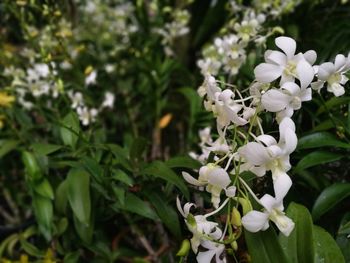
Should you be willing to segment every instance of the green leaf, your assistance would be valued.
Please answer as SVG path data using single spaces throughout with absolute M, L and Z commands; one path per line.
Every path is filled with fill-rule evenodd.
M 84 156 L 82 159 L 82 163 L 83 165 L 87 170 L 95 179 L 96 181 L 101 183 L 104 175 L 104 170 L 99 164 L 96 160 L 90 157 Z
M 79 258 L 81 253 L 80 251 L 74 251 L 76 252 L 71 252 L 65 255 L 63 261 L 63 262 L 68 263 L 74 263 L 79 262 Z
M 76 216 L 78 220 L 86 226 L 89 224 L 90 220 L 91 211 L 90 188 L 90 174 L 83 169 L 74 168 L 69 171 L 67 178 L 68 196 L 68 200 L 75 216 Z
M 44 178 L 38 182 L 34 182 L 33 187 L 36 192 L 41 195 L 41 196 L 46 197 L 52 200 L 54 199 L 54 193 L 50 183 L 49 182 L 46 178 Z
M 150 219 L 155 220 L 159 219 L 157 215 L 154 211 L 149 205 L 149 204 L 138 197 L 134 194 L 130 193 L 127 192 L 125 198 L 125 205 L 123 206 L 118 206 L 120 209 L 131 212 Z
M 38 143 L 34 143 L 36 144 L 32 144 L 31 146 L 33 150 L 33 151 L 39 155 L 48 155 L 52 153 L 57 151 L 63 147 L 59 145 L 50 144 Z
M 350 212 L 347 212 L 343 217 L 341 221 L 339 229 L 337 234 L 336 241 L 338 245 L 342 252 L 346 262 L 350 262 L 350 238 L 348 238 L 348 237 L 350 233 Z
M 133 179 L 129 176 L 123 171 L 119 169 L 114 169 L 112 170 L 112 174 L 113 174 L 111 178 L 124 183 L 129 186 L 132 186 L 134 183 Z
M 20 141 L 14 140 L 8 139 L 10 140 L 1 140 L 0 143 L 0 158 L 1 158 L 13 150 L 18 146 L 19 142 Z
M 53 209 L 52 201 L 48 198 L 44 197 L 40 195 L 33 195 L 33 202 L 36 219 L 39 225 L 39 229 L 40 231 L 48 241 L 51 239 L 52 231 Z
M 31 180 L 38 180 L 42 177 L 42 173 L 37 160 L 33 153 L 27 151 L 23 151 L 22 154 L 22 160 L 24 164 L 26 171 L 26 172 Z
M 347 197 L 350 196 L 350 183 L 336 183 L 332 185 L 323 190 L 316 200 L 312 210 L 312 215 L 314 220 L 317 220 L 324 214 L 339 203 L 340 202 Z
M 253 263 L 286 263 L 293 262 L 288 260 L 281 247 L 278 241 L 277 235 L 272 227 L 271 227 L 265 231 L 263 231 L 256 233 L 251 233 L 245 230 L 244 231 L 245 235 L 245 239 L 248 247 L 248 251 L 251 257 Z
M 342 154 L 322 151 L 315 151 L 308 154 L 301 159 L 298 163 L 294 171 L 298 171 L 306 169 L 317 165 L 336 161 L 344 157 L 343 156 Z
M 325 105 L 320 106 L 316 113 L 316 115 L 318 115 L 326 111 L 328 110 L 326 109 L 331 109 L 337 106 L 346 104 L 350 101 L 350 97 L 332 97 L 332 98 L 328 100 L 325 104 Z
M 24 239 L 22 238 L 21 237 L 20 242 L 21 246 L 25 252 L 34 257 L 41 257 L 45 256 L 45 252 L 41 251 L 35 246 Z
M 313 228 L 313 234 L 315 250 L 315 263 L 345 263 L 345 260 L 339 247 L 336 242 L 333 238 L 327 231 L 320 227 L 314 225 Z
M 76 144 L 78 140 L 79 136 L 78 137 L 80 130 L 79 120 L 77 116 L 74 112 L 71 112 L 65 116 L 62 122 L 62 126 L 60 129 L 61 137 L 64 144 L 69 146 L 75 149 Z
M 77 232 L 82 241 L 83 241 L 87 244 L 89 244 L 92 242 L 94 227 L 92 222 L 88 222 L 88 224 L 81 224 L 81 222 L 75 215 L 73 216 L 74 220 L 74 225 Z
M 124 188 L 113 185 L 112 187 L 113 193 L 114 191 L 115 196 L 118 200 L 120 202 L 121 206 L 124 206 L 125 204 L 125 190 Z
M 314 257 L 313 228 L 313 224 L 311 216 L 307 208 L 301 205 L 295 203 L 291 203 L 288 207 L 286 212 L 287 216 L 293 220 L 295 224 L 294 229 L 291 234 L 287 237 L 280 233 L 279 239 L 282 246 L 285 252 L 288 256 L 291 262 L 303 263 L 307 263 L 314 262 Z
M 162 162 L 158 161 L 154 161 L 151 165 L 144 169 L 143 172 L 144 174 L 148 174 L 153 176 L 158 177 L 176 186 L 187 199 L 189 199 L 189 193 L 188 189 L 184 183 L 182 177 L 178 175 L 168 167 Z
M 58 212 L 65 215 L 66 213 L 66 209 L 68 201 L 68 185 L 67 180 L 63 180 L 59 185 L 56 190 L 55 199 L 55 207 Z
M 181 238 L 181 232 L 180 223 L 178 219 L 178 213 L 174 210 L 172 206 L 171 206 L 165 202 L 164 197 L 161 196 L 155 192 L 148 192 L 147 195 L 148 198 L 154 207 L 159 217 L 163 223 L 168 229 L 176 238 L 180 240 Z
M 326 132 L 318 132 L 307 135 L 299 139 L 297 148 L 300 150 L 301 149 L 316 148 L 326 146 L 344 148 L 350 148 L 350 144 L 343 142 L 330 133 Z
M 170 168 L 183 168 L 194 169 L 198 169 L 201 167 L 201 163 L 196 160 L 195 160 L 188 156 L 180 156 L 169 159 L 164 163 Z

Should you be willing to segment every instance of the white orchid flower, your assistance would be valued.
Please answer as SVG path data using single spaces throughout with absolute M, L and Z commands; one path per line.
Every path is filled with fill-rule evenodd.
M 232 186 L 228 187 L 231 182 L 231 180 L 227 172 L 222 168 L 214 164 L 210 163 L 205 166 L 202 166 L 199 171 L 199 175 L 198 179 L 196 179 L 186 172 L 182 172 L 184 179 L 189 183 L 196 186 L 203 187 L 205 186 L 207 192 L 211 193 L 211 201 L 214 207 L 218 209 L 220 202 L 220 196 L 223 189 L 228 197 L 233 197 L 236 191 L 236 187 Z
M 273 221 L 284 236 L 289 236 L 293 229 L 295 224 L 291 219 L 287 217 L 283 211 L 284 210 L 283 203 L 283 199 L 277 199 L 267 194 L 266 194 L 260 199 L 260 203 L 264 208 L 263 212 L 253 210 L 249 212 L 244 216 L 242 218 L 242 223 L 245 228 L 249 231 L 254 233 L 262 230 L 266 230 L 269 226 L 269 220 Z
M 112 92 L 106 92 L 104 98 L 104 100 L 101 106 L 101 108 L 111 108 L 111 110 L 114 106 L 115 96 Z
M 97 72 L 98 71 L 94 70 L 92 71 L 86 76 L 85 81 L 85 85 L 87 86 L 91 85 L 96 84 Z
M 343 74 L 350 70 L 350 54 L 348 58 L 341 54 L 337 54 L 334 64 L 330 62 L 324 63 L 317 67 L 317 71 L 318 81 L 311 84 L 312 88 L 318 91 L 322 88 L 324 84 L 327 84 L 327 91 L 333 93 L 336 97 L 343 95 L 345 92 L 343 85 L 348 81 L 348 78 Z
M 300 86 L 293 82 L 287 82 L 281 85 L 281 89 L 271 89 L 264 93 L 261 98 L 261 102 L 263 106 L 267 111 L 274 112 L 279 112 L 279 118 L 281 119 L 284 117 L 292 117 L 294 110 L 300 109 L 302 102 L 306 101 L 310 101 L 312 98 L 312 93 L 311 88 L 308 88 L 314 76 L 314 71 L 312 67 L 307 61 L 302 61 L 298 63 L 296 70 L 298 74 L 300 82 Z
M 201 246 L 209 250 L 205 251 L 199 252 L 196 258 L 198 263 L 210 263 L 215 255 L 215 262 L 218 263 L 227 263 L 226 258 L 221 259 L 220 257 L 224 251 L 225 249 L 225 245 L 206 240 L 202 242 L 201 241 Z
M 192 203 L 186 203 L 182 209 L 180 201 L 177 197 L 177 207 L 179 211 L 185 219 L 185 222 L 190 232 L 192 232 L 193 236 L 190 241 L 192 249 L 196 254 L 198 252 L 198 248 L 202 241 L 210 239 L 217 240 L 222 237 L 222 232 L 220 228 L 218 228 L 218 223 L 209 221 L 206 218 L 208 217 L 205 215 L 199 215 L 193 216 L 190 212 L 191 207 L 196 205 Z
M 294 39 L 287 37 L 282 36 L 275 39 L 276 46 L 280 48 L 284 52 L 268 50 L 265 53 L 265 59 L 266 63 L 262 63 L 257 66 L 254 71 L 255 77 L 258 82 L 265 83 L 269 83 L 275 80 L 281 76 L 280 83 L 281 84 L 288 82 L 294 82 L 295 78 L 299 78 L 297 70 L 298 65 L 301 61 L 305 61 L 312 65 L 316 60 L 317 55 L 315 51 L 310 50 L 303 54 L 301 53 L 295 54 L 296 50 L 296 43 Z
M 280 198 L 288 192 L 292 184 L 291 180 L 287 174 L 291 167 L 289 160 L 289 155 L 295 150 L 297 143 L 297 138 L 295 132 L 295 126 L 293 121 L 289 118 L 284 118 L 279 125 L 280 137 L 278 144 L 273 136 L 265 135 L 261 135 L 257 137 L 257 142 L 250 142 L 238 149 L 239 156 L 243 158 L 243 163 L 241 166 L 241 171 L 248 170 L 260 177 L 266 174 L 267 171 L 271 171 L 276 198 Z
M 79 107 L 78 106 L 77 111 L 79 118 L 84 126 L 86 126 L 90 124 L 90 123 L 95 121 L 98 114 L 98 110 L 94 108 L 90 109 L 89 109 L 86 107 Z

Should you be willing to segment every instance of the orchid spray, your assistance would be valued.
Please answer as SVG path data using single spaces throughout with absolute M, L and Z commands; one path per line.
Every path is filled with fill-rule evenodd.
M 264 54 L 265 62 L 258 65 L 254 71 L 255 79 L 247 90 L 240 91 L 233 85 L 221 82 L 213 76 L 208 67 L 203 84 L 198 88 L 198 94 L 203 97 L 205 109 L 212 112 L 216 119 L 216 128 L 219 135 L 218 139 L 213 140 L 209 128 L 200 131 L 202 155 L 190 154 L 204 165 L 199 170 L 198 178 L 186 172 L 181 173 L 188 183 L 202 191 L 210 192 L 212 209 L 204 208 L 200 211 L 211 211 L 205 214 L 191 213 L 199 204 L 187 203 L 182 208 L 179 199 L 177 204 L 189 230 L 193 235 L 190 241 L 193 252 L 197 254 L 197 261 L 201 263 L 210 262 L 214 256 L 217 262 L 226 262 L 226 255 L 237 249 L 236 240 L 241 236 L 243 226 L 249 232 L 265 231 L 272 221 L 283 235 L 289 236 L 295 226 L 293 221 L 284 214 L 283 200 L 293 184 L 288 172 L 291 168 L 290 157 L 297 145 L 296 126 L 292 119 L 294 112 L 302 107 L 302 103 L 312 100 L 312 89 L 318 92 L 324 87 L 336 96 L 344 95 L 344 84 L 348 80 L 344 74 L 350 67 L 350 56 L 337 55 L 334 62 L 327 62 L 320 65 L 314 65 L 317 55 L 312 49 L 304 53 L 296 52 L 296 42 L 291 38 L 283 36 L 275 38 L 275 44 L 282 51 L 268 50 Z M 274 193 L 256 193 L 247 179 L 247 173 L 259 177 L 270 176 Z M 263 132 L 263 114 L 272 114 L 279 128 L 279 132 L 276 138 Z

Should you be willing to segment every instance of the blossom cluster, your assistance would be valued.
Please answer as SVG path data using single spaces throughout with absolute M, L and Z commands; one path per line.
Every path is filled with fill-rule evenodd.
M 217 262 L 226 262 L 226 255 L 233 250 L 226 247 L 237 248 L 236 241 L 242 233 L 242 226 L 249 232 L 265 231 L 272 221 L 283 235 L 288 236 L 293 231 L 294 222 L 285 215 L 283 201 L 293 183 L 288 173 L 291 168 L 290 157 L 297 145 L 296 126 L 292 119 L 294 112 L 302 107 L 302 103 L 312 100 L 312 90 L 319 92 L 323 88 L 337 96 L 344 94 L 344 85 L 348 80 L 344 74 L 350 70 L 350 56 L 337 55 L 334 61 L 316 65 L 317 53 L 312 50 L 305 52 L 296 52 L 296 41 L 291 38 L 282 36 L 275 39 L 275 44 L 280 50 L 267 50 L 264 55 L 264 62 L 256 66 L 254 71 L 255 79 L 248 89 L 239 91 L 235 86 L 223 83 L 207 72 L 204 82 L 197 92 L 204 99 L 204 108 L 215 116 L 218 138 L 214 140 L 209 127 L 200 132 L 202 154 L 190 153 L 203 164 L 196 178 L 186 171 L 182 173 L 184 179 L 191 185 L 199 190 L 209 192 L 213 208 L 209 213 L 193 215 L 190 210 L 197 205 L 189 202 L 182 208 L 179 199 L 177 204 L 189 230 L 193 235 L 191 239 L 192 250 L 197 254 L 197 262 L 209 262 L 215 256 Z M 258 178 L 271 177 L 273 192 L 255 193 L 246 174 Z M 278 137 L 264 133 L 263 114 L 271 114 L 279 128 Z M 221 218 L 226 209 L 226 221 L 222 231 L 220 221 L 212 221 L 208 218 L 221 214 Z M 237 209 L 241 206 L 241 212 Z
M 263 25 L 266 19 L 270 17 L 273 18 L 283 13 L 292 11 L 295 6 L 298 5 L 298 1 L 292 1 L 288 0 L 276 1 L 267 0 L 265 1 L 253 1 L 252 6 L 245 6 L 234 1 L 230 1 L 230 11 L 233 17 L 221 31 L 223 34 L 215 38 L 212 44 L 205 47 L 202 52 L 203 58 L 198 60 L 197 64 L 201 70 L 201 72 L 204 76 L 208 74 L 216 76 L 220 73 L 224 73 L 233 76 L 237 75 L 240 69 L 247 59 L 247 55 L 249 45 L 254 45 L 259 46 L 265 43 L 266 39 L 277 31 L 282 31 L 282 28 L 276 28 L 268 29 Z

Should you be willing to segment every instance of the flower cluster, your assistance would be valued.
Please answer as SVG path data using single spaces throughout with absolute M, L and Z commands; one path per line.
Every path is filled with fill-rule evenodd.
M 197 64 L 204 76 L 208 74 L 215 76 L 220 73 L 224 73 L 233 76 L 238 74 L 239 70 L 246 61 L 249 45 L 253 44 L 257 46 L 264 44 L 267 38 L 272 35 L 276 31 L 281 31 L 280 28 L 267 29 L 263 25 L 267 17 L 275 17 L 279 14 L 292 11 L 294 7 L 298 4 L 297 1 L 268 1 L 254 1 L 252 6 L 245 6 L 236 2 L 238 1 L 231 1 L 230 7 L 233 17 L 231 21 L 220 31 L 225 33 L 215 38 L 212 44 L 204 48 L 202 52 L 203 58 L 197 61 Z
M 348 80 L 344 74 L 350 69 L 350 56 L 337 55 L 334 62 L 327 62 L 320 65 L 315 65 L 317 54 L 312 49 L 304 53 L 296 51 L 296 42 L 291 38 L 282 36 L 275 39 L 275 44 L 280 50 L 267 50 L 264 55 L 265 62 L 258 65 L 254 70 L 255 80 L 248 89 L 240 91 L 234 86 L 217 81 L 214 76 L 207 74 L 202 85 L 198 90 L 198 94 L 204 98 L 204 105 L 205 109 L 212 112 L 216 119 L 216 125 L 219 136 L 217 140 L 213 140 L 208 127 L 200 132 L 202 153 L 197 155 L 191 152 L 191 156 L 199 160 L 203 165 L 199 170 L 198 178 L 194 177 L 187 172 L 182 173 L 184 179 L 199 190 L 208 192 L 211 196 L 212 211 L 206 214 L 192 215 L 190 209 L 196 204 L 188 203 L 182 208 L 178 199 L 178 208 L 185 219 L 186 225 L 193 235 L 191 242 L 192 249 L 197 255 L 197 262 L 208 262 L 216 255 L 216 262 L 226 262 L 225 255 L 231 251 L 225 248 L 229 245 L 233 248 L 237 245 L 232 245 L 240 237 L 242 225 L 247 231 L 254 232 L 266 230 L 272 221 L 284 236 L 289 236 L 294 227 L 294 222 L 284 214 L 283 200 L 292 186 L 292 181 L 287 172 L 291 169 L 290 157 L 297 145 L 296 127 L 292 119 L 294 112 L 302 107 L 302 103 L 312 99 L 312 89 L 319 91 L 324 87 L 336 96 L 342 95 L 344 91 L 344 84 Z M 247 178 L 247 173 L 258 178 L 270 177 L 273 185 L 273 193 L 255 193 Z M 279 128 L 278 138 L 264 133 L 263 114 L 272 114 Z M 208 219 L 227 209 L 226 220 L 224 231 L 220 227 L 220 222 Z M 253 205 L 251 197 L 255 200 L 258 206 Z M 236 209 L 240 206 L 243 208 L 241 213 Z M 225 89 L 226 85 L 235 89 Z M 223 52 L 228 56 L 233 54 Z

